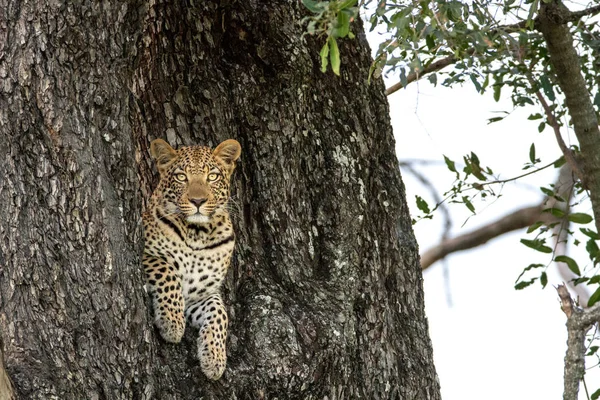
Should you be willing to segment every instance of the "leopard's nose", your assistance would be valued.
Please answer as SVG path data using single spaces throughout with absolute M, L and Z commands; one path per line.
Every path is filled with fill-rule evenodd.
M 190 203 L 191 203 L 197 207 L 199 208 L 200 207 L 207 201 L 207 198 L 203 197 L 199 198 L 189 198 Z

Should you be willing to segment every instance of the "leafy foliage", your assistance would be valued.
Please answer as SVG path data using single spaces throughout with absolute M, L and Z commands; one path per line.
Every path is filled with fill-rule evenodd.
M 342 0 L 323 2 L 302 0 L 312 14 L 307 32 L 326 35 L 325 46 L 321 52 L 322 68 L 326 71 L 328 54 L 335 74 L 339 74 L 339 54 L 330 55 L 337 38 L 350 36 L 347 24 L 358 16 L 359 9 L 364 10 L 364 18 L 372 31 L 376 29 L 384 35 L 370 70 L 369 78 L 391 73 L 398 74 L 401 88 L 425 75 L 433 85 L 453 86 L 468 83 L 480 94 L 490 92 L 497 102 L 503 94 L 509 94 L 514 107 L 537 107 L 527 119 L 538 122 L 538 132 L 545 132 L 548 127 L 557 133 L 567 119 L 567 109 L 551 65 L 545 41 L 538 29 L 538 12 L 542 4 L 539 0 L 468 1 L 450 0 L 421 0 L 417 2 L 404 0 L 362 0 L 358 8 L 356 2 Z M 517 290 L 530 286 L 538 280 L 544 288 L 548 282 L 547 269 L 553 262 L 564 263 L 573 274 L 572 284 L 589 286 L 592 293 L 587 306 L 600 302 L 600 250 L 597 243 L 600 236 L 594 229 L 584 226 L 595 221 L 588 212 L 574 212 L 573 208 L 585 202 L 588 196 L 581 182 L 575 179 L 572 186 L 565 190 L 552 184 L 543 185 L 540 190 L 547 200 L 543 218 L 531 225 L 521 243 L 544 257 L 546 262 L 532 264 L 523 269 L 515 284 Z M 540 168 L 541 159 L 532 143 L 523 167 L 524 174 L 514 178 L 501 180 L 473 151 L 464 156 L 461 165 L 444 155 L 445 166 L 455 177 L 452 188 L 445 193 L 442 202 L 463 204 L 473 215 L 477 212 L 477 199 L 496 198 L 501 195 L 494 187 L 550 167 L 562 168 L 566 161 L 564 156 Z M 582 16 L 571 28 L 580 58 L 582 72 L 598 115 L 600 103 L 600 28 L 596 21 Z M 578 260 L 556 252 L 557 246 L 567 243 L 585 248 L 589 260 Z M 416 196 L 417 209 L 424 214 L 413 221 L 432 217 L 440 203 L 432 207 L 422 197 Z M 505 112 L 487 120 L 492 124 L 503 120 L 509 113 Z M 578 157 L 579 149 L 574 145 L 562 152 Z M 592 394 L 591 399 L 600 398 L 599 390 Z M 589 14 L 598 13 L 593 6 Z

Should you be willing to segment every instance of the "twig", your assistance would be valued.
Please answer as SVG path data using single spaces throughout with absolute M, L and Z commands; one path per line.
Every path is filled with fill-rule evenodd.
M 497 180 L 481 183 L 477 183 L 477 187 L 481 187 L 493 184 L 503 183 L 502 184 L 517 180 L 526 176 L 536 173 L 545 169 L 555 164 L 557 160 L 554 161 L 544 166 L 534 170 L 528 172 L 518 176 L 503 180 Z

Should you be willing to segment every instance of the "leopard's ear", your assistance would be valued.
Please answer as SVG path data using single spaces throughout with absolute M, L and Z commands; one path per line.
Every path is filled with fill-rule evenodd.
M 233 139 L 228 139 L 219 144 L 213 153 L 214 157 L 221 160 L 231 173 L 234 170 L 236 161 L 239 157 L 241 153 L 241 148 L 240 143 Z
M 161 139 L 156 139 L 151 142 L 150 152 L 152 156 L 156 161 L 157 167 L 161 175 L 175 159 L 177 156 L 177 152 L 165 141 Z

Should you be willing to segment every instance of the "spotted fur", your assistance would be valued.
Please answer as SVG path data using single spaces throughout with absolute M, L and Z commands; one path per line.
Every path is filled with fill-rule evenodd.
M 226 207 L 229 197 L 230 179 L 241 151 L 239 143 L 232 139 L 224 141 L 214 150 L 202 146 L 185 147 L 175 150 L 163 140 L 157 139 L 151 143 L 151 153 L 156 162 L 160 175 L 160 181 L 151 198 L 148 208 L 143 216 L 145 243 L 143 258 L 147 287 L 153 299 L 155 323 L 161 335 L 166 341 L 176 343 L 180 341 L 184 333 L 186 321 L 199 330 L 198 343 L 198 357 L 203 371 L 210 379 L 217 380 L 223 374 L 226 363 L 226 345 L 228 317 L 219 291 L 229 266 L 234 246 L 234 234 L 232 224 Z

